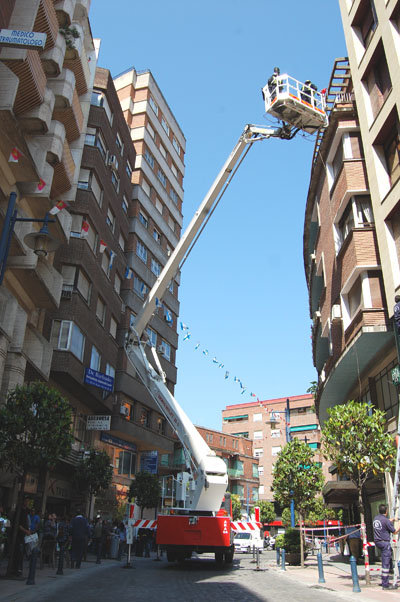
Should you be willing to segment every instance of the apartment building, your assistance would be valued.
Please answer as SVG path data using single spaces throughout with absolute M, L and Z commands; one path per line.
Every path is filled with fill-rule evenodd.
M 14 199 L 17 217 L 28 220 L 15 222 L 8 255 L 3 263 L 4 279 L 0 288 L 0 365 L 1 399 L 4 400 L 9 390 L 31 380 L 48 380 L 52 357 L 52 346 L 44 326 L 46 311 L 59 307 L 63 278 L 54 264 L 54 255 L 42 245 L 43 239 L 37 236 L 42 224 L 28 221 L 34 219 L 43 220 L 47 212 L 60 200 L 66 202 L 73 201 L 76 192 L 96 61 L 95 52 L 88 19 L 90 0 L 53 1 L 49 0 L 2 0 L 0 8 L 0 28 L 46 34 L 45 47 L 23 48 L 14 43 L 10 47 L 0 43 L 0 228 L 7 221 L 7 211 L 12 211 Z M 50 235 L 60 244 L 68 242 L 71 226 L 71 216 L 63 210 L 49 226 Z M 12 474 L 0 474 L 1 493 L 7 503 L 11 503 Z M 37 485 L 37 478 L 32 474 L 30 481 L 33 490 Z
M 252 442 L 254 459 L 258 458 L 259 490 L 259 499 L 273 502 L 272 481 L 273 467 L 279 453 L 286 443 L 289 437 L 298 437 L 307 443 L 311 449 L 315 450 L 315 461 L 321 464 L 325 475 L 328 479 L 328 467 L 323 460 L 320 450 L 320 429 L 314 406 L 314 399 L 311 394 L 232 405 L 227 406 L 222 412 L 223 432 L 227 434 L 248 439 Z M 288 424 L 286 407 L 289 406 L 289 422 Z
M 310 300 L 310 314 L 313 321 L 312 332 L 313 361 L 318 373 L 317 411 L 321 421 L 326 420 L 328 407 L 354 399 L 367 401 L 386 412 L 389 432 L 395 430 L 398 411 L 398 397 L 391 373 L 398 363 L 392 326 L 394 298 L 400 287 L 398 233 L 399 184 L 398 117 L 400 92 L 397 74 L 399 66 L 399 2 L 384 2 L 357 0 L 350 2 L 343 0 L 340 5 L 349 59 L 336 59 L 328 89 L 329 127 L 317 138 L 307 200 L 304 234 L 304 260 Z M 351 503 L 355 497 L 349 485 L 339 481 L 326 485 L 325 500 L 334 503 Z M 374 509 L 385 497 L 384 484 L 375 479 L 368 482 L 369 500 Z
M 233 494 L 239 495 L 244 509 L 247 510 L 247 505 L 252 506 L 259 498 L 259 459 L 253 455 L 253 442 L 249 439 L 241 436 L 229 435 L 225 432 L 208 429 L 204 427 L 196 426 L 198 431 L 209 446 L 215 453 L 225 461 L 228 473 L 228 491 Z

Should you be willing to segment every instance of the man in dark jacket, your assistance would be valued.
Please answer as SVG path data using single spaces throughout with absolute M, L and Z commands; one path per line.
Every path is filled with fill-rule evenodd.
M 75 517 L 71 520 L 69 530 L 71 537 L 71 568 L 73 568 L 75 563 L 76 569 L 80 568 L 83 554 L 87 540 L 89 539 L 90 533 L 89 525 L 86 519 L 83 515 L 80 510 L 78 510 Z
M 391 534 L 397 534 L 400 530 L 400 529 L 395 530 L 393 523 L 393 521 L 387 518 L 387 506 L 384 504 L 380 504 L 378 509 L 380 513 L 373 519 L 374 537 L 375 545 L 381 550 L 382 570 L 382 589 L 395 589 L 397 588 L 389 584 L 389 578 L 390 562 L 392 557 L 391 538 Z

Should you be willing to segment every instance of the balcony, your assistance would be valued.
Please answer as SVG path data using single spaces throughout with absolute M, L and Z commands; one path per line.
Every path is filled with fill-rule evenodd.
M 73 72 L 68 69 L 63 69 L 59 76 L 55 79 L 50 79 L 47 84 L 54 94 L 55 100 L 54 109 L 59 110 L 70 107 L 72 103 L 75 89 L 75 76 Z
M 19 120 L 21 127 L 24 131 L 26 133 L 30 135 L 40 135 L 45 133 L 49 130 L 55 101 L 54 95 L 50 89 L 46 88 L 44 95 L 43 101 L 32 109 L 19 115 Z
M 73 22 L 72 26 L 78 30 L 80 37 L 74 40 L 74 48 L 67 48 L 64 61 L 64 67 L 74 72 L 76 80 L 76 89 L 79 96 L 86 93 L 88 90 L 88 84 L 90 80 L 90 74 L 88 65 L 88 61 L 83 43 L 84 39 L 84 31 L 80 24 Z
M 60 27 L 65 27 L 70 25 L 72 21 L 74 13 L 75 8 L 76 0 L 54 0 L 54 9 L 55 9 L 58 21 Z
M 339 252 L 337 260 L 341 271 L 341 288 L 343 289 L 357 268 L 365 270 L 367 265 L 370 268 L 379 267 L 379 259 L 375 229 L 372 225 L 361 228 L 354 228 L 347 237 L 342 246 Z
M 75 164 L 67 140 L 65 140 L 64 145 L 63 154 L 60 162 L 54 165 L 54 174 L 50 196 L 55 199 L 61 196 L 72 187 L 75 169 Z
M 228 474 L 228 478 L 229 477 L 233 479 L 242 479 L 244 478 L 244 474 L 243 470 L 228 468 L 227 470 Z
M 79 138 L 83 128 L 84 117 L 76 90 L 74 90 L 72 100 L 71 106 L 61 109 L 55 109 L 53 117 L 64 125 L 68 142 L 70 143 Z
M 33 27 L 33 31 L 46 33 L 47 37 L 44 51 L 46 51 L 54 47 L 58 33 L 59 27 L 57 18 L 52 1 L 50 0 L 40 0 L 38 9 Z
M 13 295 L 3 286 L 0 289 L 0 332 L 6 336 L 10 341 L 13 335 L 14 327 L 18 314 L 18 303 Z
M 49 341 L 44 338 L 42 334 L 39 332 L 29 324 L 25 332 L 25 337 L 23 351 L 27 359 L 46 381 L 49 378 L 53 349 Z
M 19 86 L 14 105 L 14 111 L 17 116 L 30 111 L 43 102 L 46 86 L 46 76 L 44 72 L 38 52 L 34 50 L 16 50 L 12 48 L 6 48 L 1 51 L 0 58 L 5 64 L 19 79 Z
M 74 19 L 79 20 L 81 20 L 88 17 L 88 15 L 90 8 L 91 0 L 76 0 L 76 6 L 74 15 Z
M 7 269 L 11 271 L 13 275 L 36 307 L 51 309 L 58 308 L 61 295 L 61 291 L 63 279 L 60 273 L 51 265 L 45 260 L 39 259 L 33 252 L 29 252 L 29 254 L 21 256 L 9 256 L 7 263 Z
M 113 415 L 111 421 L 111 434 L 126 440 L 130 440 L 135 441 L 139 451 L 150 450 L 156 450 L 164 454 L 169 453 L 173 453 L 174 445 L 174 441 L 148 428 L 142 426 L 119 415 Z
M 352 195 L 359 192 L 368 192 L 368 187 L 367 178 L 364 160 L 360 159 L 353 160 L 345 160 L 343 163 L 330 192 L 331 197 L 334 205 L 336 207 L 343 203 L 343 201 Z
M 31 209 L 34 218 L 43 218 L 44 213 L 50 209 L 50 201 L 49 201 L 54 172 L 54 168 L 44 161 L 43 167 L 40 171 L 40 176 L 42 183 L 40 184 L 39 180 L 26 182 L 21 183 L 19 187 L 21 193 L 29 202 L 30 211 Z
M 314 324 L 312 331 L 313 349 L 313 361 L 316 368 L 319 373 L 322 369 L 326 361 L 329 357 L 329 339 L 322 336 L 322 328 L 320 319 Z
M 52 48 L 41 53 L 40 57 L 41 59 L 44 71 L 49 78 L 54 78 L 59 76 L 62 70 L 66 48 L 66 42 L 64 36 L 58 34 L 55 44 Z

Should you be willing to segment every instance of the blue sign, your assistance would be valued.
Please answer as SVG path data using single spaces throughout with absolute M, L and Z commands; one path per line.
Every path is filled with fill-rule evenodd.
M 108 391 L 112 392 L 114 385 L 114 379 L 113 377 L 97 371 L 90 368 L 85 368 L 84 382 L 88 384 L 102 389 Z
M 113 445 L 122 449 L 129 451 L 136 452 L 137 448 L 135 444 L 111 435 L 103 431 L 100 436 L 100 440 L 108 444 Z
M 158 464 L 158 452 L 156 451 L 141 452 L 140 463 L 140 470 L 143 472 L 147 472 L 153 474 L 157 474 Z

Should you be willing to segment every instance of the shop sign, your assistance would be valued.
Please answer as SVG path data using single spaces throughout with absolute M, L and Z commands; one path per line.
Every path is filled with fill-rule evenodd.
M 84 382 L 87 384 L 112 392 L 114 385 L 114 378 L 111 376 L 86 367 L 85 369 Z
M 100 436 L 100 440 L 106 443 L 120 448 L 125 450 L 130 451 L 136 452 L 137 446 L 133 443 L 123 440 L 118 437 L 113 436 L 103 431 Z
M 147 472 L 153 474 L 157 474 L 158 462 L 158 451 L 146 451 L 141 453 L 140 460 L 140 470 L 143 472 Z
M 47 35 L 44 33 L 20 30 L 11 30 L 2 28 L 0 31 L 0 44 L 11 47 L 23 49 L 44 49 L 46 41 Z
M 89 430 L 105 431 L 109 431 L 111 427 L 111 415 L 91 415 L 87 416 L 87 420 L 86 429 Z

